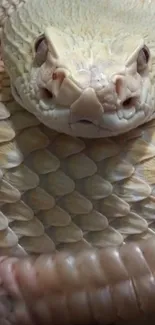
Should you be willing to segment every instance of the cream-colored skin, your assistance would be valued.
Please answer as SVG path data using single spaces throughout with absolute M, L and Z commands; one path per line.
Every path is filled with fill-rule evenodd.
M 6 24 L 2 36 L 2 46 L 4 62 L 11 80 L 13 96 L 25 108 L 35 115 L 41 121 L 49 127 L 59 132 L 66 133 L 70 135 L 94 138 L 112 136 L 126 132 L 154 118 L 155 111 L 154 98 L 154 53 L 155 5 L 153 1 L 127 0 L 120 1 L 116 0 L 95 0 L 62 0 L 52 1 L 28 0 L 18 11 L 14 12 Z M 40 46 L 38 55 L 36 48 L 40 35 L 44 35 L 44 46 Z M 143 50 L 146 46 L 150 59 L 146 63 Z M 142 60 L 142 71 L 138 70 L 138 59 Z M 39 58 L 39 65 L 37 54 Z
M 23 7 L 22 0 L 3 0 L 0 4 L 0 25 L 4 31 L 2 44 L 5 67 L 0 56 L 0 255 L 34 254 L 65 250 L 72 253 L 92 247 L 99 248 L 111 245 L 116 246 L 135 240 L 151 238 L 155 236 L 155 131 L 154 107 L 151 103 L 154 99 L 154 9 L 153 2 L 126 1 L 122 2 L 98 1 L 90 27 L 88 23 L 89 8 L 79 11 L 78 2 L 61 2 L 60 8 L 52 6 L 59 15 L 54 15 L 55 23 L 52 22 L 51 9 L 45 1 L 26 2 Z M 43 91 L 41 96 L 46 95 L 51 102 L 50 88 L 57 95 L 57 99 L 67 105 L 67 100 L 74 100 L 69 116 L 75 119 L 83 113 L 92 118 L 98 114 L 99 110 L 93 110 L 98 100 L 94 95 L 93 88 L 85 90 L 80 99 L 79 75 L 74 65 L 79 60 L 85 62 L 84 56 L 80 56 L 80 48 L 85 50 L 92 37 L 96 63 L 101 52 L 105 63 L 104 74 L 108 76 L 117 70 L 117 87 L 112 89 L 106 85 L 103 100 L 105 109 L 117 90 L 121 96 L 132 87 L 135 105 L 139 93 L 146 104 L 142 108 L 146 107 L 146 119 L 153 119 L 143 125 L 142 120 L 136 119 L 140 126 L 131 130 L 120 136 L 89 139 L 69 136 L 61 133 L 66 130 L 59 115 L 64 111 L 57 106 L 55 113 L 59 118 L 55 124 L 53 119 L 38 112 L 35 107 L 36 87 L 49 86 L 49 90 Z M 87 42 L 81 41 L 74 57 L 70 45 L 79 41 L 79 36 L 74 37 L 72 25 L 78 34 L 83 33 L 87 35 Z M 74 119 L 78 134 L 94 137 L 94 133 L 89 131 L 91 126 L 87 124 L 83 126 L 83 133 Z M 120 83 L 119 66 L 128 61 L 127 76 Z M 61 58 L 56 74 L 52 73 L 53 58 L 58 53 Z M 109 33 L 109 44 L 115 39 L 111 48 L 112 56 L 105 48 L 105 35 Z M 6 66 L 10 76 L 14 95 L 23 106 L 17 104 L 10 93 L 10 80 L 5 71 Z M 56 132 L 38 121 L 34 114 L 38 115 L 44 123 L 53 123 L 53 128 L 59 128 L 60 132 Z M 85 85 L 89 80 L 84 72 L 80 84 Z M 107 65 L 108 60 L 117 61 L 117 65 Z M 79 102 L 89 100 L 83 109 Z M 109 105 L 106 113 L 110 115 L 113 107 Z M 98 52 L 100 38 L 102 41 L 102 51 Z M 102 8 L 108 14 L 99 16 Z M 17 13 L 16 9 L 20 1 L 22 5 Z M 128 108 L 125 112 L 130 115 L 133 111 Z M 45 31 L 45 41 L 40 37 Z M 34 96 L 31 100 L 29 87 Z M 116 131 L 120 133 L 124 130 L 120 128 Z M 64 65 L 62 71 L 61 64 L 62 60 Z M 85 0 L 81 5 L 88 4 Z M 25 108 L 34 113 L 30 114 Z M 12 18 L 5 18 L 10 14 Z M 72 71 L 71 77 L 68 71 Z M 77 94 L 78 98 L 72 98 Z M 70 20 L 65 17 L 70 16 Z

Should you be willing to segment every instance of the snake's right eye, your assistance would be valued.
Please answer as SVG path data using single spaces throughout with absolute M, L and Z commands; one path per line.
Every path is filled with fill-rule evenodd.
M 38 65 L 36 66 L 41 66 L 46 60 L 47 55 L 48 51 L 48 47 L 46 39 L 44 35 L 40 35 L 42 36 L 39 36 L 35 43 L 34 47 L 35 53 L 35 63 Z
M 137 62 L 137 72 L 139 73 L 143 72 L 148 65 L 150 58 L 150 52 L 147 46 L 145 44 L 144 46 L 140 51 L 138 55 Z

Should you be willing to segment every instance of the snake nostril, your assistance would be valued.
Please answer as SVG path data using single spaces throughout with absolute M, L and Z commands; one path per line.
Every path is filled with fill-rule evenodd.
M 42 94 L 43 98 L 49 98 L 47 99 L 53 98 L 53 96 L 52 92 L 51 92 L 46 88 L 42 88 Z
M 125 108 L 129 108 L 134 105 L 135 105 L 135 98 L 131 97 L 127 98 L 122 104 Z

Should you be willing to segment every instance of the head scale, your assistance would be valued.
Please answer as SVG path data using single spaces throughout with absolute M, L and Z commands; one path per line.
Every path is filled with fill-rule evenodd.
M 3 56 L 11 81 L 13 95 L 20 104 L 35 115 L 44 123 L 51 128 L 71 135 L 94 138 L 112 136 L 126 132 L 148 121 L 154 117 L 154 88 L 151 70 L 153 63 L 152 48 L 141 29 L 141 16 L 134 18 L 124 5 L 124 16 L 128 14 L 128 25 L 121 17 L 114 23 L 110 6 L 107 1 L 99 0 L 96 6 L 94 1 L 68 0 L 66 6 L 62 0 L 56 2 L 48 0 L 44 3 L 38 0 L 28 0 L 6 23 L 2 37 Z M 119 5 L 114 1 L 119 16 Z M 91 17 L 93 12 L 95 17 Z

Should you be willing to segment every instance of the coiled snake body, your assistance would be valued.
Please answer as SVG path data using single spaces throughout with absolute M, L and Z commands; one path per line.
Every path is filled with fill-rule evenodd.
M 154 73 L 155 59 L 154 24 L 155 6 L 154 1 L 130 0 L 84 0 L 43 0 L 24 1 L 1 0 L 0 7 L 1 45 L 0 78 L 0 236 L 0 251 L 1 257 L 0 270 L 1 286 L 2 324 L 34 324 L 59 324 L 63 320 L 64 324 L 88 324 L 92 321 L 105 324 L 117 322 L 144 320 L 149 312 L 151 316 L 154 310 L 155 286 L 154 274 L 155 268 L 155 130 L 155 100 Z

